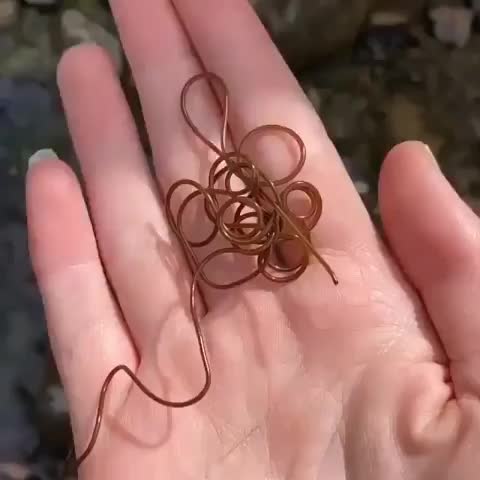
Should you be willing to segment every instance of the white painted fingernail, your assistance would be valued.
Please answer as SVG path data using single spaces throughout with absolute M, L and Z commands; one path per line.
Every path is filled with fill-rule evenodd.
M 58 159 L 58 157 L 54 150 L 50 149 L 43 149 L 39 150 L 30 157 L 28 163 L 29 168 L 36 163 L 43 160 L 52 159 Z
M 424 143 L 424 145 L 427 151 L 429 157 L 433 164 L 440 170 L 441 170 L 440 166 L 433 152 L 429 146 L 430 145 L 428 145 Z

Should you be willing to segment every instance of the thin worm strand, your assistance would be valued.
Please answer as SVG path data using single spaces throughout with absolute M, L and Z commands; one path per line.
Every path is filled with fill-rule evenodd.
M 259 126 L 245 135 L 237 147 L 233 146 L 231 151 L 227 150 L 227 138 L 229 130 L 229 94 L 225 84 L 221 78 L 209 71 L 194 76 L 184 86 L 181 96 L 181 111 L 192 132 L 218 156 L 209 170 L 207 187 L 189 179 L 183 179 L 174 183 L 167 192 L 165 201 L 166 215 L 170 226 L 177 238 L 189 263 L 193 275 L 190 290 L 190 310 L 205 378 L 202 388 L 195 396 L 183 401 L 173 401 L 162 398 L 151 391 L 127 365 L 119 365 L 112 369 L 104 381 L 100 394 L 94 428 L 89 442 L 83 454 L 76 461 L 77 470 L 92 452 L 98 439 L 103 421 L 106 396 L 112 381 L 119 372 L 126 374 L 143 393 L 153 401 L 166 407 L 183 408 L 194 405 L 206 396 L 211 384 L 211 369 L 198 311 L 197 296 L 206 308 L 199 282 L 216 289 L 227 290 L 246 283 L 261 275 L 273 282 L 282 283 L 294 281 L 304 273 L 309 263 L 309 253 L 314 256 L 330 276 L 334 284 L 338 284 L 338 279 L 329 265 L 316 250 L 311 241 L 311 232 L 320 219 L 322 211 L 322 198 L 315 186 L 305 181 L 294 181 L 304 166 L 306 159 L 306 147 L 300 136 L 290 128 L 275 124 Z M 292 171 L 283 178 L 271 180 L 254 163 L 243 150 L 247 142 L 257 136 L 271 132 L 283 133 L 293 139 L 299 148 L 299 159 Z M 223 92 L 222 123 L 220 147 L 207 138 L 195 124 L 190 115 L 187 104 L 188 93 L 193 85 L 202 79 L 219 83 Z M 211 279 L 205 272 L 206 265 L 223 255 L 256 258 L 256 267 L 244 276 L 226 283 L 219 283 Z M 184 215 L 187 208 L 195 200 L 203 196 L 205 218 L 212 226 L 212 231 L 202 240 L 187 239 L 184 229 Z M 310 209 L 302 214 L 295 214 L 288 206 L 288 196 L 295 191 L 301 192 L 309 198 Z M 293 264 L 285 261 L 281 246 L 287 242 L 293 242 L 299 245 L 302 251 L 301 258 Z M 172 208 L 173 195 L 182 187 L 189 187 L 194 191 L 186 196 L 175 214 Z M 200 260 L 195 249 L 209 246 L 219 238 L 228 245 L 214 250 Z M 234 190 L 232 186 L 233 178 L 245 185 L 239 190 Z M 233 221 L 227 221 L 227 213 L 232 213 Z

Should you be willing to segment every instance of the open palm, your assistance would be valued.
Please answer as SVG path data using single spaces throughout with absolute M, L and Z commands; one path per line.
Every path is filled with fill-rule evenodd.
M 382 244 L 324 128 L 246 0 L 138 0 L 110 0 L 138 88 L 154 154 L 155 180 L 151 176 L 127 105 L 110 60 L 95 45 L 72 48 L 59 66 L 59 83 L 71 131 L 86 182 L 90 213 L 87 209 L 78 182 L 66 165 L 53 158 L 33 164 L 28 175 L 28 214 L 31 252 L 47 313 L 51 340 L 71 409 L 77 456 L 86 447 L 91 435 L 101 386 L 108 372 L 118 364 L 126 364 L 155 392 L 170 400 L 188 400 L 202 388 L 204 377 L 190 317 L 188 288 L 191 275 L 169 227 L 156 185 L 164 192 L 180 177 L 204 181 L 209 153 L 186 126 L 179 107 L 180 91 L 187 80 L 205 67 L 223 77 L 231 92 L 231 123 L 234 136 L 239 138 L 258 125 L 277 123 L 297 130 L 307 145 L 307 163 L 301 177 L 315 184 L 324 198 L 324 213 L 311 238 L 337 275 L 341 283 L 335 287 L 321 265 L 313 263 L 299 280 L 279 287 L 259 282 L 228 291 L 204 290 L 208 311 L 202 322 L 212 368 L 212 386 L 202 401 L 185 409 L 166 409 L 147 399 L 126 376 L 116 376 L 109 394 L 99 441 L 79 472 L 83 479 L 334 479 L 475 479 L 480 468 L 480 319 L 476 294 L 480 285 L 480 221 L 447 184 L 427 147 L 414 141 L 397 147 L 386 158 L 380 180 L 380 208 L 391 251 Z M 206 84 L 191 93 L 191 107 L 197 123 L 214 142 L 220 142 L 218 108 Z M 290 167 L 278 155 L 263 155 L 257 162 L 274 177 L 282 176 Z M 216 274 L 236 277 L 236 265 Z

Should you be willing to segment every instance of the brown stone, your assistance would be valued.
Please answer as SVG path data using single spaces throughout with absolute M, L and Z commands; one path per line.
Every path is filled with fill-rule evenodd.
M 373 0 L 250 0 L 276 44 L 290 66 L 294 68 L 302 68 L 314 65 L 322 58 L 352 45 L 360 30 L 367 19 Z

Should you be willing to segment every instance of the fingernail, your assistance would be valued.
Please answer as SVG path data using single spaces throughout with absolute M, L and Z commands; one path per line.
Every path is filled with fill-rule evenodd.
M 429 146 L 430 145 L 428 145 L 424 143 L 424 146 L 426 150 L 429 157 L 434 165 L 440 170 L 441 170 L 440 166 L 434 154 Z
M 52 159 L 58 159 L 58 157 L 54 150 L 50 149 L 41 149 L 36 152 L 29 158 L 28 163 L 29 168 L 33 166 L 34 164 L 39 162 L 43 160 Z

